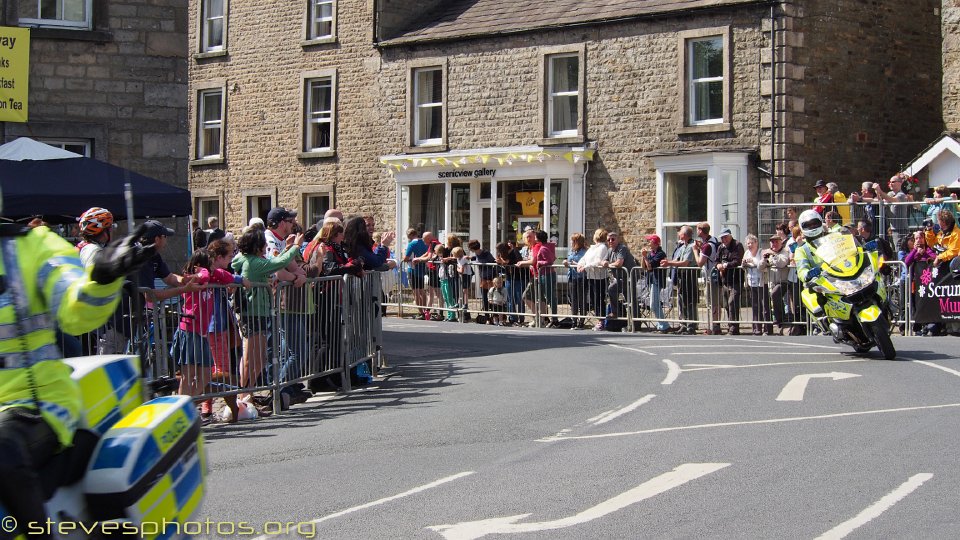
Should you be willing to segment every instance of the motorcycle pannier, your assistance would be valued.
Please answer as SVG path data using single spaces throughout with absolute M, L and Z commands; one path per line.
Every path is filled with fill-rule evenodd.
M 183 523 L 189 521 L 198 508 L 203 496 L 203 479 L 206 466 L 199 418 L 191 398 L 186 396 L 171 396 L 158 398 L 145 403 L 123 418 L 104 434 L 96 449 L 84 480 L 84 488 L 93 517 L 98 520 L 123 520 L 138 524 L 142 538 L 173 537 L 184 536 Z

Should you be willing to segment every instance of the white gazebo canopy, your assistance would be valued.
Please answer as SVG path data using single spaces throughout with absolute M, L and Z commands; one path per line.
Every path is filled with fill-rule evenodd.
M 84 157 L 81 155 L 48 145 L 44 143 L 36 141 L 27 137 L 20 137 L 20 138 L 0 146 L 0 159 L 12 161 L 61 159 L 76 158 Z

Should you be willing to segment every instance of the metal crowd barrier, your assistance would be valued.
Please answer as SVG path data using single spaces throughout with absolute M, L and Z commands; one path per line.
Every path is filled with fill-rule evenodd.
M 315 378 L 340 374 L 342 391 L 350 391 L 351 368 L 369 361 L 374 374 L 382 365 L 382 288 L 380 272 L 367 272 L 363 277 L 335 276 L 308 279 L 304 285 L 297 287 L 290 283 L 254 284 L 248 289 L 233 285 L 208 285 L 200 291 L 156 302 L 150 302 L 151 289 L 129 289 L 115 315 L 106 325 L 81 339 L 88 352 L 96 354 L 135 353 L 141 355 L 145 376 L 150 379 L 178 376 L 181 394 L 195 395 L 198 401 L 219 397 L 234 399 L 239 394 L 272 391 L 274 412 L 282 411 L 281 392 L 285 387 L 305 383 Z

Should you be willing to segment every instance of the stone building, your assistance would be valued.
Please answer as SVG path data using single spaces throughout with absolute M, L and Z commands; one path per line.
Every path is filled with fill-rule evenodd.
M 2 123 L 4 141 L 26 136 L 84 155 L 96 158 L 181 187 L 187 187 L 187 67 L 186 62 L 187 0 L 63 0 L 51 2 L 32 0 L 3 0 L 3 25 L 31 28 L 29 110 L 29 123 Z
M 202 0 L 191 3 L 191 182 L 200 215 L 217 212 L 231 228 L 277 204 L 300 208 L 310 223 L 330 204 L 352 213 L 373 212 L 385 226 L 414 226 L 483 240 L 486 246 L 513 237 L 527 225 L 547 228 L 563 248 L 570 233 L 602 226 L 623 231 L 628 242 L 654 230 L 672 241 L 676 225 L 706 220 L 741 237 L 755 228 L 757 202 L 809 199 L 816 178 L 834 180 L 847 187 L 894 172 L 941 130 L 939 4 L 932 0 L 867 3 L 855 1 L 611 0 L 598 4 L 570 0 L 501 2 L 497 0 L 313 0 L 271 9 L 269 18 L 256 5 Z

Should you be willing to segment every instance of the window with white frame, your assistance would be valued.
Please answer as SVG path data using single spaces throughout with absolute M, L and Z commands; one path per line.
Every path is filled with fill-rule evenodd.
M 548 89 L 547 112 L 548 123 L 547 132 L 548 137 L 561 137 L 574 136 L 578 135 L 579 87 L 579 58 L 577 54 L 562 54 L 548 57 L 547 80 Z
M 304 123 L 305 127 L 304 152 L 310 152 L 332 150 L 333 146 L 334 112 L 333 86 L 334 80 L 332 76 L 307 79 L 305 81 L 305 114 Z
M 334 37 L 335 27 L 335 0 L 308 0 L 307 40 L 316 40 Z
M 200 32 L 201 42 L 200 47 L 202 52 L 218 52 L 224 50 L 225 42 L 225 0 L 202 0 L 201 5 Z
M 20 0 L 18 4 L 18 21 L 21 26 L 53 27 L 87 29 L 91 28 L 92 0 Z
M 37 138 L 38 141 L 48 145 L 78 154 L 85 157 L 92 157 L 92 150 L 93 144 L 92 140 L 86 139 L 59 139 Z
M 212 217 L 217 218 L 218 222 L 221 221 L 220 208 L 220 201 L 219 197 L 199 197 L 195 199 L 196 216 L 202 229 L 207 227 L 208 218 Z
M 443 69 L 438 67 L 414 69 L 413 80 L 414 110 L 414 144 L 418 146 L 425 146 L 443 144 Z
M 332 209 L 332 197 L 331 193 L 305 193 L 303 196 L 303 223 L 308 224 L 314 224 L 322 221 L 327 210 Z
M 722 36 L 712 36 L 703 38 L 687 40 L 687 73 L 688 121 L 690 125 L 697 125 L 721 123 L 724 121 L 724 41 Z
M 213 89 L 201 90 L 198 94 L 198 115 L 196 159 L 218 158 L 223 156 L 223 120 L 224 112 L 223 89 L 218 87 Z

